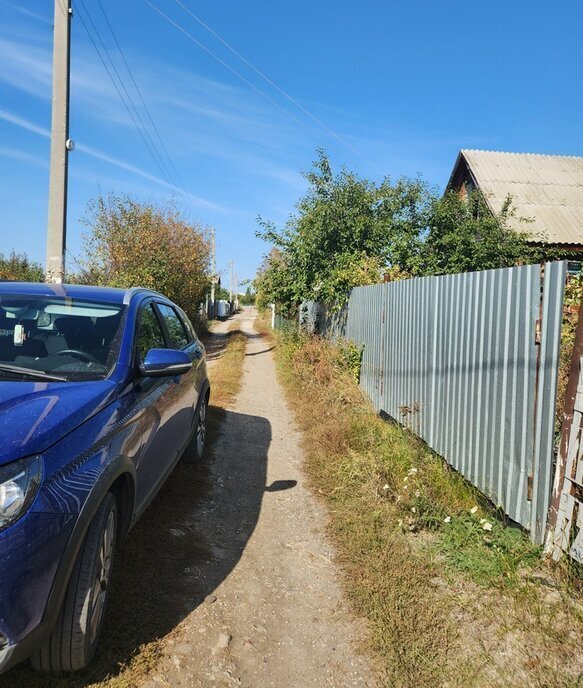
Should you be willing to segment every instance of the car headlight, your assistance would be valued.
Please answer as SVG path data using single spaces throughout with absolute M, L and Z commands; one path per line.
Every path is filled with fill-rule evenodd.
M 0 467 L 0 530 L 4 529 L 20 518 L 30 507 L 40 487 L 42 471 L 42 463 L 40 457 L 34 456 Z

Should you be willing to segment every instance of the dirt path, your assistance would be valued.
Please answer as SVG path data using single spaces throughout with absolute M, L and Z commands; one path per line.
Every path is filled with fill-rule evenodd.
M 298 436 L 275 375 L 273 356 L 267 343 L 253 332 L 253 310 L 236 316 L 241 330 L 249 335 L 242 389 L 232 409 L 226 413 L 210 460 L 211 488 L 184 526 L 186 532 L 205 534 L 207 558 L 185 569 L 185 575 L 197 579 L 210 594 L 185 619 L 174 639 L 168 640 L 169 659 L 149 678 L 148 686 L 227 686 L 291 688 L 372 686 L 376 685 L 368 661 L 356 652 L 362 629 L 352 620 L 341 594 L 332 549 L 323 533 L 326 519 L 322 507 L 304 485 Z M 217 328 L 219 333 L 228 329 L 226 322 Z M 212 365 L 221 365 L 219 357 Z

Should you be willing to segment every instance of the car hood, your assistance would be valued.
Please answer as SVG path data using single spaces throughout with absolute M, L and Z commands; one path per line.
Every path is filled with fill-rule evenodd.
M 108 380 L 103 380 L 80 382 L 51 382 L 7 381 L 1 380 L 0 385 L 0 465 L 30 455 L 42 452 L 55 443 L 114 400 L 116 396 L 116 385 Z

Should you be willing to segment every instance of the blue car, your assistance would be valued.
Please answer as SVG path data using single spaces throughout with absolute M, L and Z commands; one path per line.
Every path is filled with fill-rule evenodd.
M 100 635 L 115 549 L 148 505 L 180 458 L 194 462 L 203 456 L 206 414 L 210 391 L 205 362 L 205 351 L 185 313 L 165 297 L 150 290 L 3 282 L 0 291 L 0 672 L 29 657 L 36 669 L 48 672 L 80 670 L 91 661 Z

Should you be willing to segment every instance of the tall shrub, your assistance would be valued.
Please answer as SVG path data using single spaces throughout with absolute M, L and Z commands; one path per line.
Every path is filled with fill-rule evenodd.
M 33 261 L 24 253 L 19 254 L 13 251 L 8 257 L 0 252 L 0 280 L 8 280 L 32 282 L 43 282 L 45 278 L 44 270 L 41 264 Z
M 184 219 L 175 207 L 162 208 L 152 204 L 139 202 L 128 196 L 109 195 L 99 197 L 90 203 L 83 224 L 89 229 L 84 237 L 84 253 L 77 278 L 80 282 L 126 288 L 140 286 L 159 291 L 180 305 L 191 318 L 196 319 L 198 305 L 203 298 L 209 283 L 210 242 L 205 229 Z

